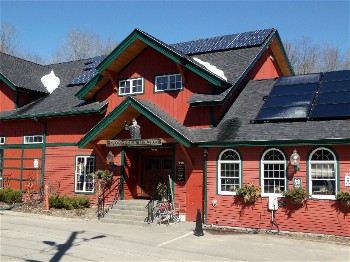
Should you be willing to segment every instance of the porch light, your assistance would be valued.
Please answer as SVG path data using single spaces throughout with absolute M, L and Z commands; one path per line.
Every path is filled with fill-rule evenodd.
M 299 171 L 300 169 L 299 162 L 300 164 L 300 157 L 297 152 L 298 151 L 294 150 L 292 156 L 291 154 L 290 161 L 291 165 L 293 165 L 295 171 Z
M 107 163 L 111 166 L 116 166 L 116 164 L 114 162 L 114 156 L 112 152 L 110 150 L 106 158 L 107 159 Z

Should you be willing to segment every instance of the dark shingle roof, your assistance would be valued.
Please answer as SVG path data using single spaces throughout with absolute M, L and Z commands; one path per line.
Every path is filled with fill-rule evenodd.
M 0 52 L 0 73 L 5 77 L 13 84 L 17 87 L 31 91 L 35 91 L 45 93 L 49 93 L 41 82 L 41 77 L 50 73 L 51 70 L 48 67 L 30 62 L 23 59 L 6 54 Z
M 104 102 L 87 103 L 87 102 L 79 99 L 75 96 L 76 92 L 83 86 L 67 86 L 71 79 L 82 73 L 86 66 L 84 63 L 88 60 L 84 59 L 84 60 L 75 61 L 50 65 L 47 66 L 49 72 L 53 69 L 56 76 L 60 78 L 60 86 L 50 94 L 29 104 L 15 110 L 0 112 L 0 119 L 25 118 L 34 116 L 47 115 L 54 116 L 52 115 L 73 114 L 78 114 L 92 112 L 90 113 L 99 112 L 108 103 Z
M 238 143 L 272 141 L 296 141 L 338 139 L 350 139 L 350 120 L 330 120 L 318 121 L 292 122 L 265 123 L 255 124 L 250 121 L 255 119 L 264 102 L 263 98 L 269 94 L 275 83 L 274 79 L 270 80 L 250 81 L 241 93 L 235 102 L 231 107 L 217 127 L 209 129 L 194 130 L 195 137 L 197 137 L 197 142 Z

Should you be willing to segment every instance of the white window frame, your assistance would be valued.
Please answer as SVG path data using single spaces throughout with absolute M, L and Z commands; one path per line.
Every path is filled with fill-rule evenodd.
M 95 172 L 95 156 L 89 155 L 77 155 L 75 161 L 75 174 L 74 185 L 74 189 L 76 193 L 93 193 L 94 191 L 94 179 L 92 175 L 89 175 L 94 172 Z M 92 169 L 91 166 L 87 166 L 88 162 L 90 165 L 92 162 Z M 86 168 L 90 168 L 90 172 L 86 170 L 88 169 Z M 79 161 L 83 159 L 83 162 Z M 92 160 L 89 163 L 88 160 Z
M 338 176 L 337 164 L 337 160 L 336 156 L 333 151 L 328 148 L 322 147 L 320 147 L 315 149 L 310 153 L 309 158 L 309 169 L 308 182 L 308 189 L 313 199 L 324 199 L 335 200 L 336 198 L 338 182 L 339 177 Z M 331 195 L 327 194 L 324 195 L 320 194 L 313 194 L 312 187 L 312 181 L 317 179 L 312 179 L 312 165 L 316 165 L 333 165 L 334 179 L 328 179 L 330 180 L 334 180 L 334 184 L 335 186 L 334 190 L 334 194 Z M 333 159 L 334 160 L 312 160 L 312 156 L 319 150 L 323 150 L 328 152 L 332 155 Z M 320 180 L 324 180 L 326 179 L 322 179 Z
M 218 160 L 218 174 L 217 178 L 218 190 L 218 194 L 221 195 L 236 195 L 235 189 L 240 188 L 242 185 L 242 163 L 240 155 L 236 150 L 232 149 L 224 149 L 220 154 Z M 239 165 L 238 172 L 238 176 L 226 176 L 222 177 L 221 174 L 222 168 L 222 164 L 230 164 Z M 223 190 L 221 189 L 222 183 L 221 184 L 222 179 L 237 179 L 237 177 L 239 180 L 238 187 L 233 184 L 231 185 L 234 186 L 234 187 L 232 191 Z M 238 156 L 239 160 L 222 160 L 222 156 L 229 151 L 231 151 Z M 236 171 L 238 170 L 234 170 L 232 171 Z
M 122 80 L 119 81 L 118 95 L 122 96 L 126 95 L 141 94 L 144 92 L 144 78 L 142 77 L 137 77 L 139 78 L 134 78 Z M 133 91 L 133 83 L 136 81 L 138 81 L 141 80 L 141 91 Z M 123 83 L 129 83 L 130 92 L 120 92 L 126 87 L 122 87 Z
M 6 138 L 1 136 L 0 139 L 0 144 L 5 144 L 6 142 Z
M 283 169 L 279 169 L 278 171 L 279 171 L 283 170 L 284 176 L 284 191 L 288 190 L 287 189 L 287 162 L 285 154 L 279 149 L 277 148 L 272 148 L 265 150 L 261 158 L 261 169 L 260 167 L 261 173 L 261 182 L 260 180 L 261 186 L 261 196 L 264 197 L 273 196 L 271 195 L 278 197 L 282 197 L 282 195 L 283 189 L 281 192 L 267 193 L 263 190 L 265 190 L 265 180 L 267 180 L 268 179 L 264 177 L 265 171 L 265 164 L 268 165 L 283 165 Z M 264 161 L 265 155 L 271 151 L 277 151 L 282 155 L 284 159 L 282 160 L 265 160 Z M 271 180 L 275 180 L 279 178 L 271 178 Z M 283 179 L 278 179 L 281 180 Z
M 182 79 L 182 78 L 181 74 L 167 74 L 169 75 L 164 75 L 156 76 L 155 79 L 155 92 L 164 92 L 168 91 L 181 90 L 183 86 Z M 158 80 L 164 78 L 166 78 L 167 79 L 166 84 L 167 84 L 167 88 L 165 89 L 158 89 Z M 178 88 L 176 87 L 176 83 L 178 83 L 178 81 L 176 81 L 176 77 L 180 77 L 180 87 Z M 172 87 L 171 83 L 171 77 L 175 77 L 174 87 Z
M 33 135 L 29 136 L 24 136 L 24 144 L 39 144 L 43 143 L 43 135 Z M 39 138 L 40 138 L 41 141 L 34 141 Z M 33 141 L 28 141 L 28 140 L 32 140 Z

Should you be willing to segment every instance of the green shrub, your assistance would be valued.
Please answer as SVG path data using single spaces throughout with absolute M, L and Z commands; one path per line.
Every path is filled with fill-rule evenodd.
M 77 209 L 86 208 L 90 207 L 90 200 L 88 197 L 82 196 L 73 196 L 69 197 L 65 195 L 56 195 L 49 197 L 49 203 L 50 207 L 60 209 L 68 209 L 66 210 Z
M 350 207 L 350 190 L 346 191 L 340 192 L 337 193 L 337 200 L 343 204 L 344 205 L 348 207 Z
M 8 204 L 13 204 L 22 202 L 22 192 L 18 190 L 14 190 L 10 188 L 6 188 L 4 189 L 0 189 L 0 202 L 4 202 Z
M 293 188 L 287 191 L 283 192 L 283 196 L 290 199 L 293 204 L 298 205 L 304 205 L 308 199 L 312 198 L 311 197 L 303 188 L 299 187 L 300 188 Z
M 242 196 L 245 203 L 247 204 L 251 204 L 255 202 L 260 196 L 261 192 L 261 188 L 260 187 L 256 187 L 252 184 L 245 184 L 243 187 L 236 189 L 236 193 L 238 196 Z

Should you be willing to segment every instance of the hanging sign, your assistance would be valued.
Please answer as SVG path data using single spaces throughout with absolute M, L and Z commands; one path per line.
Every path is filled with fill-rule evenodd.
M 296 188 L 300 188 L 302 186 L 302 182 L 301 178 L 294 178 L 293 181 L 293 187 Z
M 182 166 L 176 166 L 176 181 L 184 181 L 185 179 L 185 166 L 181 165 Z
M 345 173 L 345 186 L 348 187 L 350 186 L 350 173 Z
M 126 140 L 107 140 L 106 145 L 107 147 L 111 147 L 130 146 L 161 146 L 162 144 L 162 139 L 160 138 L 154 138 L 150 139 L 144 139 Z

